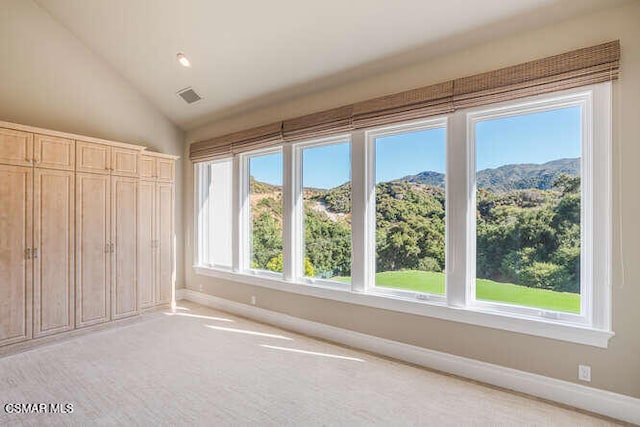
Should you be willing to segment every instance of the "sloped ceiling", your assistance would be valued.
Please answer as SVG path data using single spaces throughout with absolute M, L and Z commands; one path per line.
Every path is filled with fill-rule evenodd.
M 38 4 L 128 80 L 162 112 L 184 130 L 190 130 L 207 122 L 313 92 L 397 67 L 425 60 L 446 52 L 551 23 L 576 15 L 619 4 L 625 0 L 446 0 L 324 0 L 320 1 L 290 0 L 261 1 L 257 0 L 36 0 Z M 177 90 L 192 86 L 205 99 L 189 106 L 176 95 Z M 176 52 L 184 52 L 192 62 L 192 68 L 181 67 L 176 60 Z

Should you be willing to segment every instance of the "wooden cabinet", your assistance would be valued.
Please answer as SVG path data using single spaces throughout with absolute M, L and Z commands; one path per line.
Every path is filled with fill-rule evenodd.
M 35 168 L 34 173 L 34 233 L 32 255 L 34 268 L 33 275 L 33 336 L 38 337 L 73 329 L 74 325 L 75 269 L 74 239 L 75 177 L 73 171 L 61 171 Z
M 174 234 L 173 201 L 174 197 L 173 190 L 173 184 L 169 183 L 158 182 L 156 189 L 156 211 L 157 233 L 156 245 L 158 269 L 157 268 L 156 291 L 156 302 L 160 304 L 170 303 L 173 299 L 174 263 L 173 250 L 174 252 Z
M 76 328 L 104 322 L 110 319 L 111 255 L 112 248 L 110 239 L 111 227 L 110 221 L 111 217 L 110 200 L 111 202 L 110 183 L 111 177 L 107 175 L 89 174 L 77 174 L 76 175 Z
M 42 135 L 35 135 L 34 140 L 34 164 L 36 167 L 72 171 L 75 169 L 75 141 L 72 139 Z
M 138 313 L 137 290 L 137 227 L 138 217 L 137 213 L 138 199 L 138 180 L 134 178 L 118 177 L 112 177 L 112 226 L 111 235 L 112 255 L 111 318 L 116 319 L 132 315 Z
M 32 337 L 31 299 L 32 300 L 32 193 L 33 168 L 24 167 L 0 165 L 0 309 L 0 345 L 9 344 L 26 340 Z
M 139 151 L 135 150 L 117 147 L 111 147 L 111 170 L 112 174 L 120 176 L 137 177 L 138 175 L 138 155 Z
M 104 174 L 109 174 L 111 166 L 111 147 L 105 144 L 101 144 L 82 141 L 76 141 L 76 172 L 84 172 Z
M 156 176 L 158 180 L 168 182 L 173 182 L 175 178 L 175 159 L 159 158 L 157 160 L 157 172 Z
M 138 289 L 140 308 L 145 309 L 155 305 L 155 286 L 157 262 L 156 255 L 156 237 L 157 233 L 155 213 L 156 209 L 155 197 L 156 191 L 156 185 L 155 181 L 140 180 L 139 184 L 138 223 Z
M 175 156 L 158 153 L 145 153 L 143 147 L 0 122 L 0 347 L 138 314 L 140 310 L 172 302 L 174 297 L 174 196 Z
M 140 179 L 154 179 L 157 174 L 157 158 L 150 155 L 141 154 L 139 158 L 139 163 Z
M 138 158 L 140 150 L 136 149 L 91 142 L 81 141 L 76 141 L 76 171 L 83 172 L 105 174 L 111 174 L 119 176 L 135 177 L 139 177 L 139 171 Z
M 0 128 L 0 164 L 23 166 L 31 166 L 33 161 L 33 134 L 5 128 Z
M 173 184 L 159 181 L 140 180 L 139 209 L 139 253 L 138 264 L 140 269 L 139 282 L 140 308 L 148 308 L 156 305 L 169 303 L 173 301 L 174 277 L 175 272 L 174 259 L 174 189 Z
M 145 153 L 140 155 L 139 167 L 140 169 L 140 178 L 145 179 L 154 179 L 166 182 L 173 182 L 175 178 L 175 157 L 161 154 L 159 153 Z

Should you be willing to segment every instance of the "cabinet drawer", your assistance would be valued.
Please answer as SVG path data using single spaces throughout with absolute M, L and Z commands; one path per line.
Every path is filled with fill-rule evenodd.
M 0 164 L 4 164 L 20 166 L 31 166 L 33 163 L 33 134 L 10 129 L 0 128 Z
M 35 135 L 34 140 L 34 162 L 37 167 L 62 170 L 74 170 L 75 166 L 75 141 L 71 139 L 41 135 Z

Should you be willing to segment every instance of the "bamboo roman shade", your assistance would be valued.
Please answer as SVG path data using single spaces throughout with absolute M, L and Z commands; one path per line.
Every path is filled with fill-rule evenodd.
M 192 161 L 203 161 L 234 154 L 277 145 L 283 142 L 309 139 L 346 132 L 356 129 L 375 127 L 447 113 L 457 110 L 613 80 L 619 77 L 620 41 L 614 41 L 496 70 L 380 97 L 255 128 L 191 144 L 190 157 Z
M 353 119 L 355 128 L 363 128 L 384 125 L 441 114 L 453 111 L 453 81 L 446 82 L 372 99 L 354 104 L 354 115 Z
M 282 122 L 278 122 L 266 125 L 217 137 L 207 140 L 194 143 L 190 145 L 190 159 L 193 161 L 204 161 L 229 156 L 234 154 L 273 146 L 277 145 L 283 141 L 282 134 Z
M 312 138 L 349 131 L 352 129 L 352 122 L 353 106 L 349 105 L 288 120 L 283 122 L 283 134 L 285 140 L 299 140 Z
M 455 109 L 459 109 L 482 105 L 560 90 L 617 79 L 619 67 L 620 49 L 619 40 L 578 50 L 501 69 L 454 80 L 454 94 L 453 101 Z

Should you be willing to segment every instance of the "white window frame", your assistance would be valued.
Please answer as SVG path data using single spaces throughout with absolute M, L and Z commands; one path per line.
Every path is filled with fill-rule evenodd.
M 273 148 L 240 154 L 234 157 L 234 205 L 238 211 L 234 215 L 233 272 L 201 264 L 198 255 L 202 245 L 197 234 L 195 242 L 196 254 L 194 269 L 197 274 L 304 295 L 486 327 L 605 348 L 614 334 L 611 328 L 611 217 L 612 204 L 611 173 L 611 83 L 602 83 L 585 87 L 455 112 L 428 120 L 417 121 L 368 130 L 356 130 L 346 135 L 309 141 L 298 141 Z M 582 240 L 581 271 L 585 265 L 592 265 L 591 271 L 581 274 L 581 285 L 587 287 L 580 316 L 543 310 L 475 300 L 475 156 L 471 123 L 494 116 L 539 108 L 556 108 L 576 102 L 583 103 L 582 202 L 589 204 L 581 211 L 591 213 L 581 220 Z M 444 297 L 408 291 L 382 289 L 372 286 L 375 279 L 375 136 L 391 132 L 404 132 L 426 126 L 441 127 L 443 122 L 446 127 L 447 138 L 445 183 L 446 201 L 446 292 Z M 302 250 L 301 193 L 302 177 L 300 151 L 304 147 L 341 140 L 351 142 L 352 224 L 352 279 L 350 287 L 327 280 L 305 280 L 302 275 Z M 255 156 L 277 153 L 281 150 L 283 158 L 283 274 L 250 269 L 248 185 L 248 159 Z M 196 168 L 194 175 L 195 207 L 203 190 Z M 197 213 L 194 217 L 196 235 L 199 228 Z
M 372 198 L 373 206 L 368 212 L 365 231 L 367 244 L 364 251 L 366 268 L 370 273 L 365 276 L 364 291 L 368 293 L 383 296 L 397 297 L 405 299 L 443 303 L 447 301 L 447 274 L 445 270 L 445 295 L 440 295 L 409 290 L 380 287 L 375 285 L 376 263 L 376 153 L 375 143 L 377 138 L 435 129 L 444 129 L 448 134 L 448 117 L 439 117 L 432 119 L 412 122 L 369 130 L 365 132 L 367 146 L 366 155 L 366 163 L 369 170 L 366 174 L 368 188 L 373 191 Z M 448 234 L 448 220 L 449 210 L 447 205 L 449 196 L 447 182 L 449 170 L 445 170 L 445 268 L 447 264 Z M 445 169 L 448 169 L 447 161 L 448 143 L 445 143 Z
M 283 154 L 283 214 L 286 218 L 285 211 L 285 184 L 286 176 L 285 172 L 286 168 L 284 159 L 285 155 L 283 147 L 279 146 L 265 149 L 242 153 L 238 156 L 239 160 L 239 174 L 238 187 L 239 201 L 238 199 L 239 211 L 238 224 L 237 228 L 239 245 L 237 249 L 238 253 L 237 270 L 256 276 L 262 276 L 277 279 L 283 279 L 285 276 L 285 270 L 284 265 L 282 273 L 259 269 L 251 268 L 252 252 L 252 238 L 251 205 L 249 201 L 250 193 L 250 160 L 251 158 L 277 154 Z M 283 264 L 284 262 L 285 227 L 283 227 Z
M 292 226 L 294 230 L 292 234 L 293 242 L 290 261 L 293 266 L 293 277 L 296 282 L 313 285 L 342 290 L 351 290 L 351 284 L 326 279 L 309 277 L 304 275 L 304 251 L 305 245 L 304 238 L 305 234 L 304 221 L 303 174 L 303 151 L 307 149 L 345 143 L 351 144 L 351 134 L 344 134 L 335 136 L 328 137 L 299 142 L 290 145 L 293 157 L 293 161 L 292 170 L 294 174 L 293 179 L 293 217 Z M 353 249 L 351 255 L 353 267 Z M 350 179 L 352 174 L 352 170 L 350 170 Z M 351 233 L 353 240 L 353 229 Z
M 214 164 L 232 160 L 229 158 L 222 158 L 204 162 L 198 163 L 194 165 L 194 212 L 195 236 L 194 255 L 199 265 L 206 266 L 210 268 L 219 269 L 225 271 L 232 271 L 234 264 L 228 266 L 211 262 L 210 250 L 210 246 L 212 238 L 208 220 L 210 217 L 210 203 L 205 203 L 201 209 L 199 204 L 211 189 L 211 168 Z M 235 171 L 232 171 L 232 179 L 235 179 Z M 235 240 L 233 235 L 231 241 Z
M 610 271 L 601 269 L 602 265 L 610 266 L 610 251 L 599 251 L 592 242 L 596 241 L 605 246 L 610 247 L 610 206 L 611 188 L 610 177 L 611 145 L 604 134 L 598 137 L 598 144 L 594 144 L 594 130 L 610 127 L 610 83 L 535 97 L 471 109 L 464 112 L 466 117 L 467 171 L 468 183 L 465 197 L 469 202 L 466 228 L 468 241 L 467 258 L 467 307 L 478 310 L 503 312 L 511 314 L 552 319 L 556 321 L 602 329 L 610 329 L 609 293 L 605 290 L 610 287 Z M 576 106 L 581 108 L 581 259 L 580 283 L 581 311 L 577 314 L 476 299 L 475 285 L 476 253 L 476 163 L 475 130 L 478 122 L 567 108 Z

